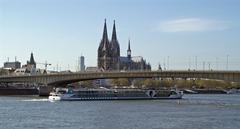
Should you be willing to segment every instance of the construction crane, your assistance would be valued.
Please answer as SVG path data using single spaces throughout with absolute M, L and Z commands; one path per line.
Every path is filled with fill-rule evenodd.
M 38 63 L 36 64 L 41 64 L 45 66 L 45 70 L 47 73 L 47 67 L 52 64 L 46 62 L 48 61 L 45 61 L 45 63 Z

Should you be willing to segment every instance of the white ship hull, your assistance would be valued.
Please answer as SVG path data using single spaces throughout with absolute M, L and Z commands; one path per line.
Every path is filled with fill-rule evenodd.
M 132 91 L 124 90 L 126 91 L 121 91 L 119 92 L 123 94 L 120 94 L 117 92 L 116 91 L 112 92 L 107 91 L 107 92 L 100 91 L 100 93 L 98 90 L 97 94 L 95 94 L 90 92 L 95 92 L 95 90 L 89 91 L 80 91 L 80 93 L 72 93 L 74 92 L 68 93 L 61 93 L 51 92 L 49 98 L 50 101 L 81 101 L 100 100 L 145 100 L 164 99 L 181 99 L 183 95 L 183 92 L 177 91 L 173 91 L 169 92 L 170 94 L 166 95 L 165 93 L 161 91 L 162 95 L 158 95 L 158 91 L 153 90 L 143 91 L 145 90 Z M 87 94 L 81 95 L 85 92 L 87 92 Z M 142 94 L 135 94 L 137 93 L 144 93 Z M 167 92 L 169 91 L 165 91 Z M 103 94 L 104 93 L 106 94 Z

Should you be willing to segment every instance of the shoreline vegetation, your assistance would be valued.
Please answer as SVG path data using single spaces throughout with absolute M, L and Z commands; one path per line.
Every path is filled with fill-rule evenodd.
M 120 78 L 118 79 L 109 79 L 108 81 L 110 85 L 109 85 L 106 87 L 113 88 L 132 88 L 151 89 L 160 89 L 164 88 L 171 89 L 169 88 L 188 89 L 193 89 L 212 90 L 223 90 L 236 89 L 240 89 L 240 83 L 230 82 L 218 80 L 197 79 L 191 79 L 187 80 L 179 79 L 154 79 L 132 79 L 124 78 Z M 92 84 L 94 82 L 90 80 L 88 81 L 84 81 L 80 82 L 80 85 L 83 87 L 89 87 L 94 88 Z

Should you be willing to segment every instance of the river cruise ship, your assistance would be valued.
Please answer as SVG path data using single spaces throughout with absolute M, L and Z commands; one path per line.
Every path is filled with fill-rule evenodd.
M 80 89 L 76 90 L 68 89 L 58 89 L 58 88 L 54 90 L 56 91 L 50 93 L 49 100 L 52 101 L 75 101 L 94 100 L 143 100 L 162 99 L 181 99 L 183 95 L 183 93 L 182 91 L 174 90 L 153 90 L 133 89 Z

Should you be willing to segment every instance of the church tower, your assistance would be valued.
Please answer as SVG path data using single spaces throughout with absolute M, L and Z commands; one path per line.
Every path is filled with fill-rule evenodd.
M 115 23 L 115 19 L 114 21 L 112 34 L 112 38 L 110 43 L 111 51 L 111 66 L 112 70 L 119 70 L 120 66 L 120 48 L 117 38 L 116 28 Z
M 130 44 L 130 40 L 129 38 L 128 45 L 127 55 L 128 63 L 128 70 L 131 70 L 132 68 L 132 62 L 131 51 Z
M 130 42 L 130 38 L 128 44 L 127 56 L 130 61 L 131 59 L 131 53 Z
M 33 53 L 31 53 L 30 60 L 31 61 L 27 61 L 27 65 L 30 65 L 34 68 L 36 68 L 36 63 L 34 59 Z
M 110 70 L 111 66 L 110 67 L 111 63 L 111 59 L 110 48 L 110 44 L 108 38 L 107 30 L 106 19 L 105 20 L 104 25 L 103 36 L 100 43 L 98 50 L 98 68 L 104 70 Z

